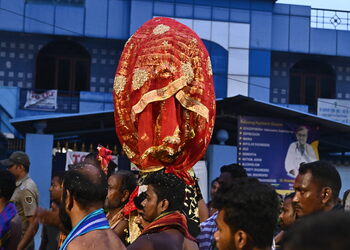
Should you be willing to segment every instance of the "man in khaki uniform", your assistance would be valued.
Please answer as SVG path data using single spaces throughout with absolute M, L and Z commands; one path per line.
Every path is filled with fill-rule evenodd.
M 12 197 L 11 201 L 15 203 L 18 215 L 21 217 L 22 223 L 22 236 L 17 249 L 23 249 L 30 250 L 34 249 L 34 236 L 37 230 L 37 226 L 34 231 L 28 230 L 27 231 L 29 224 L 33 223 L 35 211 L 38 206 L 39 193 L 36 185 L 34 181 L 28 175 L 30 163 L 29 157 L 25 152 L 18 151 L 11 154 L 9 158 L 1 161 L 1 164 L 7 167 L 8 171 L 10 171 L 16 178 L 16 188 Z

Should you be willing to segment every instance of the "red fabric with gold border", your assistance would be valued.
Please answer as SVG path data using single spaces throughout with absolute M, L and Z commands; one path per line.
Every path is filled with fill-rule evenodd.
M 172 19 L 159 17 L 151 19 L 139 28 L 127 42 L 120 59 L 114 82 L 114 91 L 115 121 L 117 134 L 124 151 L 132 162 L 138 166 L 143 172 L 155 171 L 163 168 L 181 177 L 188 183 L 192 181 L 187 172 L 196 162 L 202 158 L 210 141 L 213 129 L 215 117 L 215 99 L 211 63 L 207 50 L 199 37 L 188 27 Z

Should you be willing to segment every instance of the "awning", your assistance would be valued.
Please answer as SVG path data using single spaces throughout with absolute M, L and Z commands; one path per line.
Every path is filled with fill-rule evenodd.
M 350 152 L 350 125 L 337 122 L 308 113 L 297 111 L 292 109 L 269 103 L 255 100 L 249 97 L 238 96 L 217 100 L 217 112 L 215 128 L 212 143 L 217 143 L 215 136 L 215 132 L 220 129 L 225 129 L 231 134 L 227 144 L 236 145 L 237 121 L 239 116 L 260 116 L 280 119 L 299 124 L 318 127 L 320 134 L 320 141 L 319 150 L 321 153 L 340 152 Z M 107 145 L 119 144 L 115 131 L 113 110 L 108 111 L 71 114 L 57 114 L 41 116 L 35 116 L 19 118 L 11 120 L 11 124 L 22 134 L 31 133 L 36 133 L 35 124 L 39 122 L 46 122 L 46 127 L 43 133 L 53 134 L 56 139 L 72 138 L 76 140 L 99 143 Z
M 114 113 L 112 109 L 108 111 L 81 113 L 69 114 L 59 114 L 36 116 L 25 117 L 13 119 L 9 122 L 23 135 L 27 133 L 36 133 L 36 125 L 43 122 L 47 125 L 44 131 L 45 134 L 53 134 L 56 140 L 73 140 L 82 141 L 86 143 L 94 143 L 92 144 L 100 143 L 104 145 L 110 145 L 119 144 L 118 141 L 115 130 L 114 121 Z

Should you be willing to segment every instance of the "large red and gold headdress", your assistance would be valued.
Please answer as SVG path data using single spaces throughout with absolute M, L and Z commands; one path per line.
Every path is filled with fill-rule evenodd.
M 124 151 L 130 160 L 144 172 L 156 171 L 162 169 L 180 176 L 187 182 L 189 181 L 187 172 L 196 162 L 202 158 L 210 141 L 213 129 L 215 117 L 215 99 L 211 63 L 207 50 L 199 37 L 188 27 L 172 19 L 166 18 L 153 18 L 140 27 L 127 42 L 120 59 L 114 82 L 115 121 L 117 134 Z

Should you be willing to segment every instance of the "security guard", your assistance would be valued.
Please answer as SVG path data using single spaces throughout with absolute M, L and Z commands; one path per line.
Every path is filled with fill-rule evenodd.
M 20 243 L 19 241 L 18 249 L 24 249 L 29 250 L 34 249 L 34 236 L 37 230 L 37 226 L 34 230 L 27 230 L 29 225 L 33 223 L 35 211 L 38 206 L 39 193 L 38 192 L 37 186 L 34 181 L 30 178 L 28 174 L 29 170 L 30 162 L 29 158 L 27 154 L 21 151 L 18 151 L 11 154 L 11 156 L 7 159 L 0 161 L 0 163 L 6 167 L 16 178 L 16 188 L 11 199 L 11 201 L 15 203 L 18 214 L 21 218 L 22 222 L 22 235 Z

